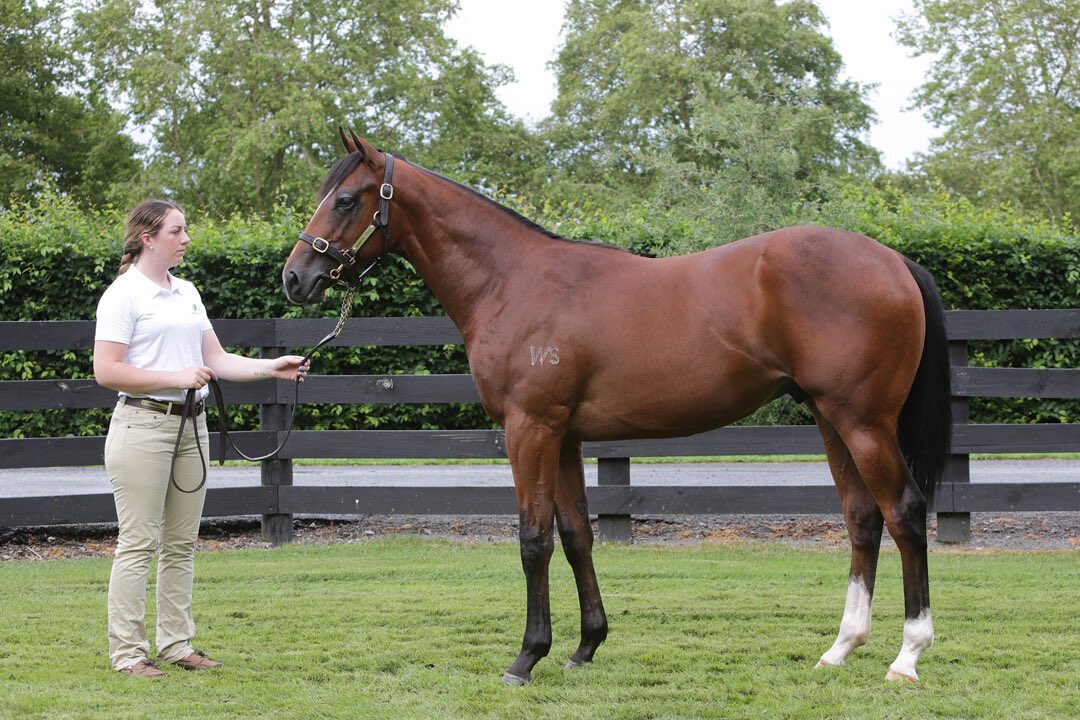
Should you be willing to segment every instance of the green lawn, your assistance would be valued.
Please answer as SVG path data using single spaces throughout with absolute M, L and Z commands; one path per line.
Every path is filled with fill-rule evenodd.
M 1077 718 L 1080 693 L 1080 552 L 984 554 L 940 551 L 931 555 L 933 607 L 938 640 L 919 665 L 922 683 L 911 687 L 882 680 L 900 645 L 903 624 L 898 555 L 885 551 L 881 562 L 873 637 L 844 667 L 818 671 L 813 664 L 835 637 L 846 587 L 847 553 L 763 545 L 703 545 L 698 547 L 598 546 L 596 561 L 612 630 L 594 665 L 568 673 L 561 666 L 576 646 L 577 606 L 571 575 L 558 549 L 553 562 L 551 603 L 556 636 L 551 656 L 537 665 L 532 686 L 512 689 L 500 677 L 518 651 L 524 618 L 524 586 L 516 546 L 395 538 L 363 544 L 207 553 L 197 556 L 196 605 L 200 646 L 226 665 L 207 674 L 174 671 L 157 683 L 126 677 L 108 669 L 104 617 L 109 559 L 0 563 L 0 719 L 123 718 L 581 718 L 609 720 L 624 718 Z

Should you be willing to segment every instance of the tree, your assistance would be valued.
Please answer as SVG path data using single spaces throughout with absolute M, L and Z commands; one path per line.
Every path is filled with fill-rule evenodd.
M 123 133 L 124 121 L 98 94 L 82 92 L 77 82 L 78 71 L 59 40 L 62 6 L 54 1 L 40 5 L 30 0 L 3 0 L 0 4 L 0 33 L 4 49 L 0 61 L 0 204 L 32 198 L 48 185 L 86 204 L 103 203 L 121 198 L 138 169 L 134 143 Z
M 566 40 L 554 64 L 558 72 L 558 93 L 548 129 L 568 171 L 584 183 L 603 183 L 615 171 L 632 186 L 648 188 L 654 176 L 639 159 L 662 150 L 677 162 L 690 162 L 706 167 L 725 158 L 700 146 L 697 112 L 742 98 L 757 107 L 788 108 L 813 114 L 813 122 L 796 122 L 790 147 L 798 157 L 791 171 L 806 181 L 842 172 L 867 170 L 880 163 L 877 154 L 860 139 L 872 117 L 872 109 L 862 100 L 863 87 L 841 78 L 842 61 L 821 29 L 825 19 L 812 1 L 800 0 L 779 4 L 773 0 L 570 0 L 564 26 Z M 722 145 L 728 140 L 713 134 L 713 141 Z
M 645 203 L 652 218 L 662 218 L 665 226 L 682 228 L 680 233 L 666 234 L 647 251 L 657 254 L 680 254 L 731 241 L 789 224 L 794 209 L 808 198 L 828 195 L 824 179 L 813 180 L 800 171 L 800 141 L 829 111 L 758 102 L 737 91 L 728 90 L 715 102 L 698 97 L 692 103 L 694 122 L 690 130 L 671 129 L 672 142 L 663 143 L 661 149 L 640 154 L 639 164 L 656 179 Z
M 919 54 L 935 55 L 937 60 L 914 99 L 934 124 L 945 129 L 944 135 L 933 140 L 930 152 L 921 158 L 917 167 L 958 194 L 989 204 L 1008 203 L 1055 220 L 1080 217 L 1080 133 L 1078 111 L 1080 97 L 1080 4 L 1073 0 L 915 0 L 916 13 L 903 18 L 899 25 L 899 41 Z
M 406 153 L 423 163 L 428 157 L 465 172 L 467 181 L 500 185 L 505 167 L 480 143 L 460 144 L 454 138 L 485 134 L 512 136 L 518 131 L 494 98 L 494 89 L 509 78 L 502 69 L 485 67 L 475 53 L 460 51 L 441 29 L 456 6 L 453 0 L 371 0 L 361 3 L 306 0 L 156 0 L 95 0 L 77 15 L 81 49 L 95 70 L 95 83 L 129 105 L 134 120 L 150 129 L 148 181 L 184 203 L 219 214 L 241 211 L 265 213 L 278 201 L 307 205 L 327 168 L 342 152 L 337 140 L 337 125 L 349 125 L 389 150 Z M 468 157 L 473 145 L 478 157 Z

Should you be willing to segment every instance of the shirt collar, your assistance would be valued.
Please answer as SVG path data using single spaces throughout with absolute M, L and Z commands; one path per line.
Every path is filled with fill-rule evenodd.
M 159 294 L 169 295 L 170 294 L 181 294 L 181 284 L 176 277 L 167 271 L 168 276 L 170 280 L 171 289 L 162 288 L 144 274 L 139 269 L 137 265 L 133 264 L 129 268 L 129 272 L 134 271 L 137 276 L 137 281 L 140 291 L 144 293 L 147 297 L 153 297 Z

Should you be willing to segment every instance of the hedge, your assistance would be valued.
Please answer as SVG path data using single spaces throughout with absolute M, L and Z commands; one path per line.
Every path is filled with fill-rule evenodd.
M 798 209 L 797 218 L 863 232 L 907 255 L 929 269 L 937 278 L 948 308 L 965 309 L 1074 308 L 1080 306 L 1080 243 L 1075 235 L 1051 225 L 1033 222 L 1006 209 L 984 211 L 943 195 L 916 200 L 891 192 L 850 186 L 827 205 Z M 63 197 L 52 196 L 0 213 L 0 320 L 92 320 L 97 299 L 115 276 L 123 230 L 124 214 L 110 207 L 87 213 Z M 224 221 L 188 216 L 193 242 L 178 273 L 199 286 L 211 318 L 336 317 L 336 292 L 323 306 L 302 308 L 288 303 L 281 290 L 280 269 L 306 219 L 281 207 L 269 219 L 234 217 Z M 479 405 L 302 405 L 296 423 L 305 429 L 447 429 L 492 427 Z M 328 374 L 457 373 L 469 371 L 463 349 L 457 346 L 388 348 L 333 348 L 320 351 L 315 371 Z M 657 253 L 661 220 L 547 205 L 518 208 L 564 236 L 610 241 L 646 254 Z M 355 316 L 419 316 L 443 314 L 434 298 L 408 264 L 394 257 L 365 280 L 355 307 Z M 973 344 L 972 365 L 1027 367 L 1079 367 L 1080 349 L 1076 341 L 1031 341 Z M 73 412 L 62 410 L 0 414 L 0 433 L 7 438 L 103 434 L 108 423 L 108 409 Z M 0 352 L 0 379 L 92 378 L 91 355 L 86 352 Z M 1074 401 L 980 400 L 973 402 L 972 417 L 975 422 L 1075 422 L 1080 416 L 1080 404 Z M 781 402 L 753 416 L 752 422 L 809 422 L 803 408 Z M 232 409 L 230 421 L 244 427 L 256 425 L 254 407 Z

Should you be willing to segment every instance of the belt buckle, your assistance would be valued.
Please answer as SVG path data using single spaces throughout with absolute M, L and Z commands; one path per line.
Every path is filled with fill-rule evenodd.
M 171 403 L 167 403 L 146 398 L 141 400 L 141 405 L 145 408 L 160 412 L 167 413 L 171 410 Z

